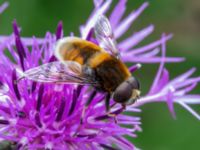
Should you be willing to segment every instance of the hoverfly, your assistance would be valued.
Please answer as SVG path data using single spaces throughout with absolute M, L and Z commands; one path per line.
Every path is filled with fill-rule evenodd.
M 24 72 L 24 77 L 37 82 L 52 83 L 74 84 L 85 85 L 90 85 L 96 89 L 92 95 L 88 100 L 87 105 L 88 105 L 95 95 L 95 91 L 107 93 L 106 100 L 106 110 L 109 111 L 109 103 L 111 96 L 115 102 L 120 103 L 124 106 L 130 104 L 134 103 L 138 98 L 140 94 L 140 86 L 138 80 L 132 76 L 126 65 L 120 60 L 120 56 L 109 20 L 104 16 L 100 15 L 97 20 L 94 26 L 94 32 L 97 40 L 100 46 L 97 45 L 89 41 L 76 37 L 66 37 L 59 40 L 56 45 L 55 50 L 55 55 L 58 61 L 48 63 L 31 69 Z

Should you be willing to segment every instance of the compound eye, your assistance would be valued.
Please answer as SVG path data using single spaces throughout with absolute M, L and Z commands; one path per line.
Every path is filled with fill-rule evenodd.
M 130 84 L 133 90 L 134 89 L 138 89 L 139 91 L 140 87 L 140 84 L 137 78 L 136 78 L 132 76 L 133 77 L 131 77 L 127 80 Z
M 120 103 L 124 103 L 129 99 L 131 98 L 132 94 L 132 89 L 131 85 L 127 82 L 124 82 L 118 86 L 114 93 L 113 98 L 116 102 Z

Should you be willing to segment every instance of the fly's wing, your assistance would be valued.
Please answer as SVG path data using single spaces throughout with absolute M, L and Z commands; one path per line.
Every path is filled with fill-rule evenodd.
M 100 44 L 100 48 L 101 47 L 107 51 L 111 52 L 111 54 L 118 58 L 119 58 L 120 55 L 116 45 L 117 45 L 116 40 L 115 42 L 114 36 L 109 20 L 104 15 L 100 15 L 98 18 L 94 27 L 95 34 L 97 39 Z
M 86 77 L 82 74 L 82 66 L 76 62 L 72 61 L 64 61 L 66 62 L 55 61 L 57 62 L 53 62 L 42 65 L 31 69 L 24 72 L 24 77 L 37 82 L 51 83 L 70 84 L 75 84 L 90 85 L 94 85 L 99 84 L 95 81 L 92 81 L 92 80 Z

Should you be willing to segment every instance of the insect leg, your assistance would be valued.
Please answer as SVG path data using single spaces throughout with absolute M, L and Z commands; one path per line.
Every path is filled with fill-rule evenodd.
M 105 104 L 106 108 L 106 112 L 109 112 L 110 110 L 110 100 L 111 94 L 109 92 L 106 96 Z
M 110 111 L 110 99 L 111 95 L 109 92 L 106 96 L 106 98 L 105 102 L 107 115 L 110 117 L 113 117 L 115 122 L 116 124 L 117 122 L 116 114 L 115 114 L 111 112 Z
M 96 96 L 97 92 L 95 89 L 90 95 L 88 99 L 89 100 L 87 100 L 82 112 L 80 123 L 81 125 L 83 123 L 83 119 L 85 115 L 85 112 L 88 107 L 92 101 L 95 96 Z

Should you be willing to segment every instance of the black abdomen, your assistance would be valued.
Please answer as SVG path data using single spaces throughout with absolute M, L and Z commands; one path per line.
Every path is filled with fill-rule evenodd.
M 126 68 L 124 68 L 123 64 L 116 59 L 109 59 L 111 60 L 106 60 L 104 61 L 95 68 L 96 75 L 98 80 L 101 85 L 102 89 L 105 91 L 111 92 L 115 91 L 115 90 L 122 82 L 126 80 L 129 76 L 126 72 Z

